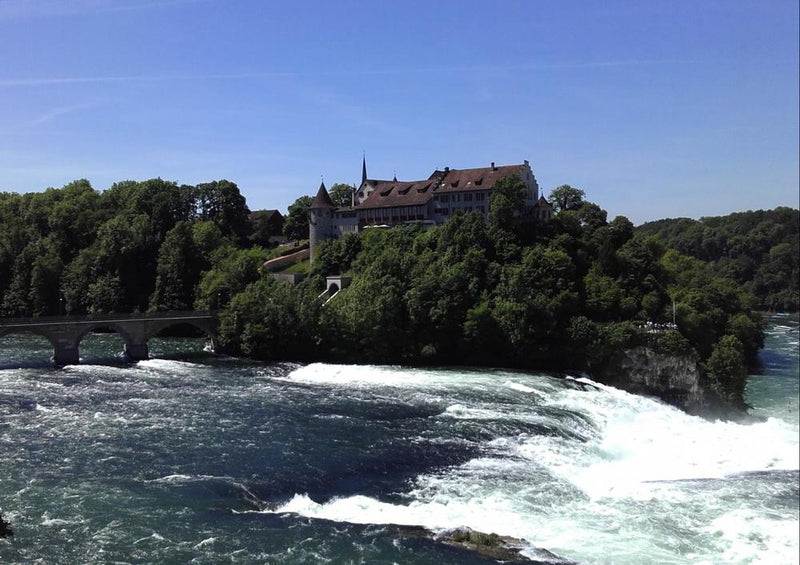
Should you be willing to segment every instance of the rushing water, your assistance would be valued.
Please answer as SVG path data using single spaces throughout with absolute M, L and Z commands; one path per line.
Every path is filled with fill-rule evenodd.
M 52 353 L 45 342 L 29 336 L 5 336 L 0 343 L 0 510 L 16 534 L 0 543 L 1 563 L 185 563 L 480 564 L 491 560 L 421 538 L 405 537 L 393 524 L 426 526 L 436 531 L 461 526 L 518 537 L 530 544 L 525 553 L 535 558 L 539 547 L 580 563 L 638 564 L 701 563 L 798 563 L 799 510 L 798 323 L 787 317 L 772 319 L 763 356 L 764 372 L 750 377 L 747 397 L 760 421 L 746 424 L 703 421 L 653 400 L 591 383 L 541 374 L 467 369 L 429 370 L 376 366 L 264 365 L 201 354 L 202 340 L 160 340 L 150 344 L 154 359 L 136 364 L 108 363 L 123 346 L 115 335 L 94 336 L 82 345 L 84 364 L 57 370 L 41 362 Z

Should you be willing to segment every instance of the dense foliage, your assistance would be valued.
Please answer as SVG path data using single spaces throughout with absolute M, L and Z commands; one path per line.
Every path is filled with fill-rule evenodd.
M 270 280 L 259 281 L 237 296 L 224 316 L 222 340 L 230 349 L 265 359 L 319 359 L 355 362 L 480 365 L 588 369 L 602 367 L 620 348 L 645 344 L 664 351 L 689 354 L 707 363 L 712 384 L 722 396 L 741 403 L 745 362 L 753 363 L 763 342 L 761 317 L 752 310 L 757 301 L 745 288 L 718 274 L 713 265 L 666 247 L 657 236 L 636 236 L 630 221 L 621 216 L 608 221 L 604 209 L 583 199 L 583 192 L 569 187 L 570 201 L 558 216 L 544 225 L 518 218 L 522 186 L 512 178 L 495 187 L 488 223 L 477 213 L 459 214 L 438 228 L 403 227 L 370 230 L 323 244 L 311 276 L 295 288 Z M 318 296 L 326 274 L 351 273 L 353 284 L 324 306 Z
M 258 277 L 258 267 L 266 253 L 261 248 L 243 249 L 253 229 L 245 200 L 234 183 L 225 180 L 191 186 L 155 179 L 142 182 L 123 181 L 102 192 L 93 189 L 87 180 L 76 181 L 61 188 L 26 194 L 0 193 L 0 316 L 19 316 L 168 310 L 193 308 L 196 302 L 206 306 L 218 305 L 224 291 L 226 298 Z M 220 270 L 239 271 L 241 262 L 250 267 L 248 275 L 220 274 Z
M 492 193 L 488 222 L 478 213 L 457 214 L 443 226 L 425 229 L 419 226 L 373 229 L 322 244 L 310 276 L 296 287 L 274 279 L 261 269 L 263 262 L 281 252 L 254 245 L 259 229 L 236 185 L 224 180 L 191 187 L 157 179 L 121 182 L 100 193 L 83 180 L 35 194 L 0 194 L 0 314 L 11 316 L 221 308 L 220 342 L 227 351 L 265 360 L 330 360 L 383 363 L 485 365 L 511 367 L 598 369 L 622 348 L 640 345 L 693 355 L 705 364 L 712 383 L 721 396 L 741 402 L 746 364 L 754 362 L 763 341 L 762 321 L 755 308 L 797 308 L 798 252 L 798 211 L 783 209 L 699 220 L 664 220 L 637 228 L 622 215 L 608 221 L 605 210 L 584 199 L 584 191 L 565 185 L 555 190 L 560 213 L 546 224 L 520 217 L 524 188 L 516 177 L 499 182 Z M 290 206 L 284 233 L 293 238 L 304 237 L 311 197 L 303 196 Z M 321 294 L 326 274 L 351 274 L 353 283 L 327 304 Z M 342 184 L 342 199 L 351 187 Z
M 780 207 L 769 211 L 758 210 L 732 214 L 722 217 L 708 217 L 695 220 L 685 218 L 661 220 L 644 224 L 636 229 L 637 236 L 652 235 L 658 236 L 666 246 L 710 264 L 714 273 L 741 286 L 755 297 L 755 307 L 763 310 L 778 311 L 797 311 L 800 306 L 800 212 L 795 209 Z

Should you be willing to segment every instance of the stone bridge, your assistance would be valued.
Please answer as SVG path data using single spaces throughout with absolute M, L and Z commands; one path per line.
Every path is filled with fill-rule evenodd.
M 218 320 L 211 311 L 173 311 L 141 314 L 111 314 L 84 316 L 69 316 L 5 319 L 0 318 L 0 337 L 12 333 L 29 332 L 45 337 L 52 345 L 54 349 L 53 361 L 59 365 L 77 364 L 79 360 L 79 343 L 90 332 L 101 329 L 114 331 L 120 335 L 125 345 L 125 356 L 131 360 L 143 360 L 149 358 L 148 341 L 166 328 L 180 324 L 187 324 L 193 326 L 206 333 L 211 341 L 212 349 L 217 350 L 217 328 Z

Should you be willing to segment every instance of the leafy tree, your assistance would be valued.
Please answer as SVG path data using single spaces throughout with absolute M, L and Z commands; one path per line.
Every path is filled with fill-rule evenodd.
M 288 208 L 288 214 L 284 226 L 284 235 L 291 240 L 298 240 L 308 238 L 309 232 L 309 210 L 314 198 L 310 196 L 301 196 L 292 204 Z
M 495 310 L 498 323 L 519 359 L 527 364 L 551 362 L 558 353 L 563 329 L 578 305 L 578 296 L 575 290 L 575 268 L 569 256 L 561 250 L 537 245 L 524 251 L 521 263 L 504 267 L 500 283 L 495 292 Z
M 738 406 L 743 406 L 743 401 L 747 375 L 742 348 L 742 344 L 736 337 L 729 335 L 724 335 L 715 346 L 707 362 L 710 377 L 716 389 L 724 399 Z
M 159 250 L 156 274 L 155 288 L 150 300 L 150 311 L 190 310 L 194 300 L 194 290 L 200 276 L 201 271 L 208 266 L 203 260 L 203 256 L 194 242 L 192 226 L 187 222 L 179 222 L 167 235 Z
M 592 319 L 603 322 L 617 320 L 623 316 L 621 305 L 623 294 L 623 290 L 616 280 L 603 274 L 599 268 L 593 267 L 583 279 L 585 294 L 585 304 L 587 309 L 592 315 Z
M 361 238 L 358 234 L 350 233 L 338 239 L 324 241 L 320 246 L 319 256 L 315 259 L 314 266 L 314 272 L 324 276 L 328 276 L 338 274 L 342 274 L 348 271 L 361 250 Z
M 236 184 L 226 179 L 197 185 L 194 193 L 197 217 L 201 220 L 209 220 L 214 222 L 223 234 L 239 244 L 244 244 L 251 232 L 251 226 L 249 218 L 250 213 L 245 200 Z
M 179 187 L 177 183 L 155 178 L 128 187 L 124 191 L 124 198 L 127 212 L 134 215 L 145 215 L 149 220 L 151 237 L 155 240 L 161 241 L 172 228 L 180 221 L 186 221 L 191 218 L 193 203 L 191 187 Z
M 335 183 L 328 192 L 335 207 L 347 207 L 352 206 L 352 196 L 356 190 L 355 186 L 343 183 Z
M 495 183 L 489 198 L 489 226 L 493 231 L 512 230 L 515 218 L 520 216 L 524 203 L 525 186 L 517 174 L 503 178 Z
M 243 291 L 250 284 L 256 282 L 262 278 L 261 267 L 270 256 L 269 252 L 258 246 L 246 250 L 238 249 L 229 244 L 223 244 L 211 253 L 211 268 L 203 272 L 196 290 L 195 307 L 201 309 L 216 309 L 224 307 L 236 294 Z
M 580 189 L 572 187 L 567 184 L 556 187 L 550 194 L 548 200 L 556 214 L 566 211 L 579 209 L 584 202 L 585 192 Z
M 89 294 L 89 285 L 98 278 L 103 269 L 97 245 L 84 249 L 65 267 L 60 284 L 61 293 L 64 299 L 64 310 L 66 314 L 88 313 L 90 307 Z M 118 299 L 123 293 L 119 290 Z
M 127 309 L 125 304 L 121 300 L 123 292 L 119 277 L 109 274 L 103 274 L 88 285 L 86 299 L 88 306 L 88 313 L 93 314 L 110 313 L 123 311 Z
M 302 285 L 296 287 L 286 283 L 280 283 L 271 278 L 264 278 L 252 284 L 234 297 L 228 309 L 221 313 L 220 339 L 223 346 L 234 352 L 242 352 L 250 357 L 268 360 L 304 360 L 313 358 L 316 351 L 317 322 L 319 318 L 320 304 L 311 297 L 314 290 Z
M 105 274 L 118 277 L 122 290 L 117 311 L 133 310 L 138 311 L 145 311 L 155 284 L 156 261 L 160 240 L 151 233 L 151 219 L 147 214 L 127 215 L 116 215 L 99 228 L 96 243 L 98 260 L 101 262 L 97 271 L 98 275 Z

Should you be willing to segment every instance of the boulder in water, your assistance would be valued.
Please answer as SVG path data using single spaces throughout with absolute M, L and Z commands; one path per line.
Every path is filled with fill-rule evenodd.
M 9 523 L 0 515 L 0 538 L 4 538 L 13 537 L 13 531 L 11 528 Z
M 536 565 L 577 565 L 574 561 L 560 557 L 545 549 L 531 547 L 524 540 L 508 536 L 501 536 L 495 533 L 484 533 L 465 527 L 445 531 L 438 534 L 420 526 L 397 526 L 399 537 L 430 539 L 441 544 L 466 550 L 505 563 Z M 534 553 L 535 558 L 530 558 L 521 554 L 522 549 Z

